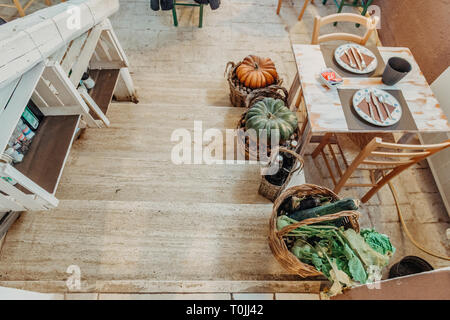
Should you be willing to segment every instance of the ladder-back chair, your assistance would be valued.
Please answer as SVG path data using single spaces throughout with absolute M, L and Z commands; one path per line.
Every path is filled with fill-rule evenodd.
M 325 135 L 319 145 L 312 154 L 313 159 L 320 154 L 323 158 L 332 180 L 335 186 L 333 191 L 338 194 L 343 187 L 367 187 L 372 188 L 360 199 L 363 203 L 367 202 L 375 193 L 392 179 L 413 165 L 440 151 L 450 147 L 450 139 L 438 144 L 420 145 L 401 144 L 385 142 L 379 137 L 373 138 L 350 163 L 346 158 L 335 134 L 330 133 Z M 347 182 L 352 176 L 356 170 L 367 170 L 370 174 L 370 183 L 364 183 L 352 184 Z M 343 161 L 345 168 L 341 168 L 337 157 L 332 147 L 332 139 L 338 145 L 338 149 Z M 338 174 L 338 179 L 333 173 L 332 168 L 325 152 L 325 147 L 327 147 Z
M 372 33 L 376 27 L 376 21 L 374 18 L 362 16 L 357 14 L 347 13 L 340 13 L 323 17 L 317 16 L 315 17 L 313 33 L 312 38 L 312 44 L 317 44 L 328 41 L 339 40 L 351 41 L 361 45 L 365 45 L 369 39 Z M 353 22 L 365 26 L 367 29 L 366 33 L 362 36 L 358 36 L 354 34 L 341 32 L 328 34 L 324 35 L 320 35 L 320 29 L 324 26 L 335 22 Z
M 356 0 L 350 1 L 344 0 L 340 0 L 340 3 L 338 3 L 338 0 L 334 0 L 334 2 L 338 8 L 338 9 L 337 13 L 341 13 L 345 5 L 346 6 L 358 7 L 362 8 L 361 13 L 362 16 L 365 16 L 367 12 L 373 1 L 374 0 Z M 328 0 L 323 0 L 323 4 L 326 5 Z M 336 21 L 334 25 L 338 25 Z
M 372 18 L 365 17 L 360 15 L 348 13 L 341 13 L 339 14 L 335 14 L 323 17 L 317 16 L 315 18 L 314 26 L 311 44 L 315 45 L 324 42 L 338 40 L 351 41 L 361 45 L 365 45 L 376 27 L 376 21 Z M 367 27 L 367 30 L 364 36 L 360 36 L 348 33 L 335 33 L 323 35 L 320 36 L 320 28 L 336 21 L 342 21 L 359 23 Z M 297 74 L 289 93 L 293 100 L 297 91 L 300 90 L 295 103 L 296 108 L 299 108 L 303 99 L 303 95 L 298 74 Z M 306 116 L 305 110 L 300 110 L 302 114 L 305 113 L 305 118 Z

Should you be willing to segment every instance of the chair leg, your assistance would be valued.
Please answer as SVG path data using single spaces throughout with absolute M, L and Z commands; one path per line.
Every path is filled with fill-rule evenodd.
M 330 176 L 333 182 L 333 184 L 335 187 L 337 183 L 332 170 L 330 163 L 329 163 L 325 153 L 322 148 L 322 150 L 320 152 L 323 158 L 327 168 L 330 174 Z
M 338 8 L 338 9 L 337 13 L 341 13 L 343 9 L 344 5 L 344 2 L 346 1 L 342 0 L 341 1 L 341 2 Z M 333 22 L 335 23 L 332 25 L 337 26 L 337 22 Z
M 200 4 L 199 22 L 199 28 L 202 28 L 203 20 L 203 4 Z
M 362 16 L 366 16 L 367 10 L 368 12 L 368 7 L 372 4 L 373 0 L 368 0 L 363 7 L 362 13 L 361 14 Z M 361 24 L 356 24 L 356 28 L 357 26 L 359 29 L 360 25 Z
M 304 0 L 304 4 L 302 9 L 301 12 L 298 17 L 298 21 L 300 21 L 301 20 L 303 16 L 310 1 L 311 0 Z
M 18 12 L 21 17 L 24 17 L 25 16 L 25 12 L 19 0 L 13 0 Z
M 342 171 L 339 165 L 339 163 L 335 153 L 332 147 L 332 145 L 330 142 L 328 145 L 329 151 L 332 157 L 332 159 L 335 165 L 337 171 L 339 175 L 339 177 L 342 177 Z
M 313 152 L 312 154 L 312 158 L 316 158 L 323 150 L 330 140 L 333 135 L 333 133 L 326 133 L 322 138 L 320 143 Z
M 278 0 L 277 13 L 277 15 L 279 15 L 281 8 L 282 4 L 282 0 Z
M 414 162 L 414 163 L 397 167 L 388 174 L 384 176 L 383 177 L 377 184 L 377 185 L 369 190 L 361 199 L 362 203 L 366 203 L 369 200 L 385 185 L 393 178 L 413 165 L 418 162 Z
M 173 15 L 174 26 L 176 27 L 178 26 L 178 22 L 176 8 L 176 1 L 174 1 L 173 7 L 172 11 Z
M 374 139 L 370 142 L 366 145 L 366 146 L 358 155 L 352 162 L 343 175 L 338 183 L 335 187 L 334 191 L 337 195 L 339 193 L 353 173 L 364 160 L 372 151 L 376 149 L 377 145 L 376 144 L 376 139 Z

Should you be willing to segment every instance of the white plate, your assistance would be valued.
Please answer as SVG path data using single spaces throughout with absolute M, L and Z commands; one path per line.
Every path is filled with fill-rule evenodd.
M 372 72 L 376 69 L 378 64 L 377 57 L 370 50 L 363 46 L 356 44 L 351 43 L 349 44 L 345 44 L 340 46 L 335 50 L 334 55 L 336 61 L 340 66 L 346 70 L 356 74 L 366 74 Z M 358 48 L 361 53 L 369 56 L 375 59 L 363 70 L 359 70 L 358 67 L 354 68 L 344 62 L 341 58 L 345 51 L 349 50 L 351 47 Z M 350 51 L 349 52 L 350 55 Z
M 371 88 L 367 89 L 362 89 L 356 92 L 353 97 L 353 106 L 358 115 L 366 121 L 372 124 L 379 126 L 390 126 L 395 124 L 401 120 L 402 114 L 402 109 L 400 104 L 396 98 L 386 91 L 375 88 Z M 357 106 L 367 97 L 371 91 L 378 97 L 383 96 L 385 100 L 384 103 L 392 106 L 395 108 L 391 114 L 392 119 L 388 118 L 383 122 L 373 119 Z M 372 108 L 374 113 L 378 112 L 376 108 Z M 381 104 L 379 108 L 384 108 Z

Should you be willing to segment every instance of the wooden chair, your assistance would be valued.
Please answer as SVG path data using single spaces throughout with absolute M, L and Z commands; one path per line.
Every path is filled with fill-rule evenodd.
M 198 27 L 201 28 L 202 28 L 203 22 L 203 14 L 204 4 L 193 3 L 187 2 L 177 2 L 177 0 L 173 0 L 173 8 L 172 10 L 174 25 L 176 28 L 178 25 L 178 19 L 176 10 L 176 6 L 198 7 L 199 7 L 200 12 L 199 13 L 199 23 Z
M 365 45 L 376 27 L 376 22 L 371 18 L 364 17 L 356 14 L 344 13 L 339 14 L 335 14 L 323 17 L 317 16 L 315 18 L 314 26 L 311 44 L 317 44 L 329 41 L 340 40 L 351 41 L 363 45 Z M 361 37 L 353 34 L 345 33 L 334 33 L 320 36 L 320 27 L 336 21 L 354 22 L 362 24 L 368 28 L 367 32 Z M 297 74 L 289 92 L 289 97 L 294 98 L 298 89 L 300 89 L 295 105 L 297 109 L 299 108 L 303 99 L 302 89 L 301 88 L 299 79 Z M 292 100 L 289 100 L 288 103 L 291 104 Z M 299 111 L 303 113 L 304 109 Z
M 314 0 L 304 0 L 304 4 L 302 9 L 298 17 L 299 22 L 302 18 L 304 14 L 309 3 L 314 3 Z M 277 13 L 277 15 L 279 15 L 281 10 L 282 2 L 284 0 L 278 0 Z
M 386 184 L 393 178 L 413 165 L 440 151 L 450 147 L 450 139 L 438 144 L 424 145 L 414 145 L 385 142 L 379 137 L 373 138 L 360 152 L 351 163 L 347 160 L 335 134 L 329 133 L 323 137 L 321 142 L 311 155 L 314 159 L 320 154 L 323 158 L 332 180 L 335 186 L 333 191 L 338 194 L 344 186 L 351 187 L 367 187 L 372 188 L 360 199 L 363 203 L 367 202 L 378 190 Z M 363 183 L 353 184 L 347 183 L 348 179 L 353 175 L 356 170 L 365 170 L 369 171 L 371 183 Z M 338 146 L 338 149 L 343 161 L 345 168 L 342 170 L 335 152 L 334 152 L 331 141 L 333 138 Z M 333 172 L 330 163 L 324 150 L 327 147 L 339 176 L 337 180 Z
M 0 4 L 0 7 L 3 7 L 16 8 L 20 16 L 23 17 L 26 15 L 26 10 L 32 5 L 35 0 L 29 0 L 26 4 L 22 6 L 22 5 L 20 2 L 20 0 L 12 0 L 13 4 Z M 52 5 L 52 1 L 50 0 L 45 0 L 45 4 L 48 6 L 50 6 Z M 67 0 L 61 0 L 61 2 L 65 2 Z
M 313 33 L 312 40 L 312 44 L 317 44 L 328 41 L 339 40 L 351 41 L 361 45 L 365 45 L 376 27 L 376 22 L 374 18 L 361 16 L 361 15 L 349 13 L 340 13 L 323 17 L 317 16 L 315 17 Z M 352 22 L 366 26 L 367 30 L 363 37 L 352 34 L 348 33 L 336 33 L 328 34 L 320 36 L 320 28 L 324 26 L 336 22 Z
M 338 8 L 338 12 L 336 13 L 341 13 L 345 5 L 346 6 L 358 7 L 362 8 L 361 13 L 362 16 L 365 16 L 369 8 L 373 1 L 374 0 L 355 0 L 347 2 L 347 0 L 340 0 L 340 3 L 338 3 L 338 0 L 334 0 L 334 2 Z M 326 4 L 328 0 L 323 0 L 323 5 L 327 5 Z M 337 22 L 333 23 L 336 27 L 337 23 Z M 357 24 L 357 27 L 359 27 L 359 24 Z

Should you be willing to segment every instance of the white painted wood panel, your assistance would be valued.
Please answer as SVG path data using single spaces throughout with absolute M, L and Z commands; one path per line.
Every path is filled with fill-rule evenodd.
M 448 213 L 450 214 L 450 148 L 438 153 L 427 159 L 439 190 L 442 197 Z M 431 86 L 434 93 L 447 117 L 450 117 L 450 66 Z M 450 139 L 450 133 L 426 133 L 420 135 L 421 142 L 425 144 L 429 144 L 438 143 Z
M 78 85 L 83 74 L 87 70 L 91 57 L 94 52 L 101 34 L 105 26 L 101 23 L 91 29 L 88 33 L 86 41 L 84 43 L 80 53 L 75 63 L 72 67 L 72 73 L 70 76 L 70 80 L 74 86 Z
M 0 26 L 0 88 L 4 86 L 30 69 L 40 61 L 53 54 L 71 41 L 84 33 L 95 25 L 99 23 L 118 10 L 119 6 L 118 0 L 71 0 L 73 1 L 61 3 L 57 5 L 40 10 L 32 14 L 9 23 Z
M 0 151 L 4 150 L 19 119 L 25 108 L 44 69 L 44 63 L 41 62 L 22 76 L 15 90 L 16 94 L 12 96 L 3 112 L 0 114 Z
M 19 79 L 16 79 L 16 80 L 12 82 L 8 85 L 0 89 L 0 117 L 4 110 L 16 87 L 19 81 Z

